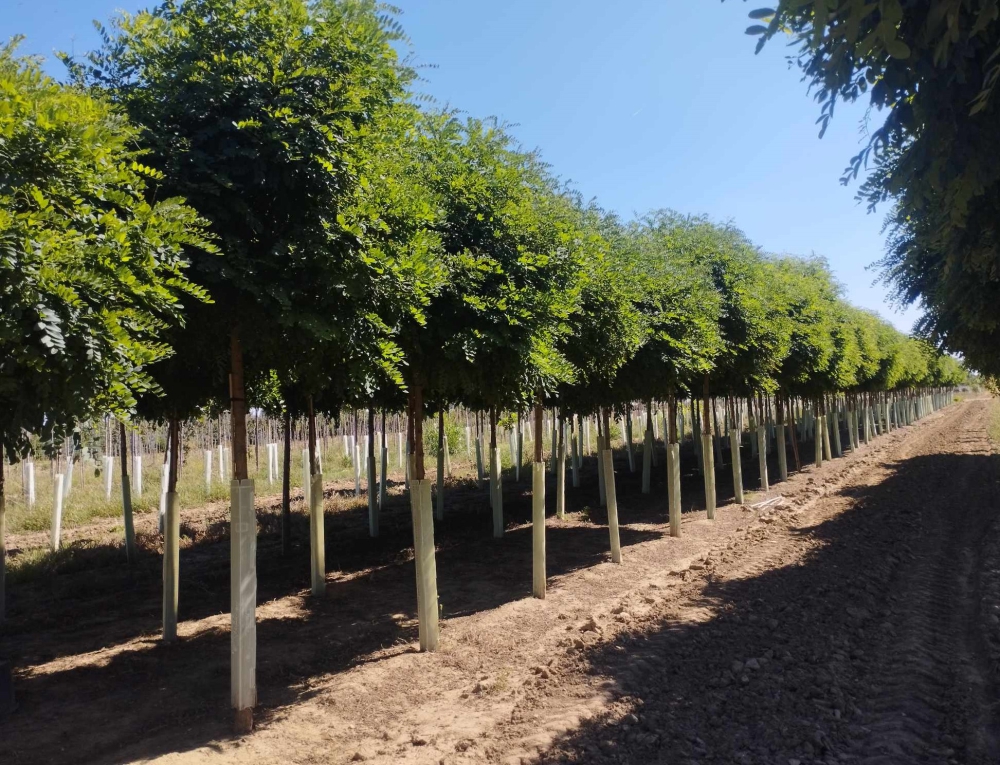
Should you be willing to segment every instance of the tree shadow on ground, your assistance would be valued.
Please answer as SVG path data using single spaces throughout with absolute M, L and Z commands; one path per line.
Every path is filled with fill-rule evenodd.
M 229 620 L 166 647 L 155 637 L 160 627 L 160 559 L 153 542 L 132 567 L 122 567 L 115 550 L 88 548 L 64 571 L 22 583 L 0 647 L 20 667 L 49 665 L 18 675 L 21 710 L 6 723 L 0 750 L 17 754 L 16 762 L 53 762 L 73 751 L 75 761 L 116 762 L 141 739 L 144 756 L 171 751 L 176 739 L 166 735 L 184 729 L 191 749 L 228 736 Z M 382 649 L 413 650 L 415 597 L 409 505 L 405 495 L 393 493 L 380 515 L 380 538 L 367 536 L 367 509 L 363 504 L 341 505 L 326 517 L 327 562 L 332 575 L 326 599 L 295 598 L 280 615 L 263 617 L 258 628 L 260 722 L 265 725 L 282 708 L 311 695 L 309 679 L 364 663 Z M 491 515 L 485 491 L 472 480 L 448 482 L 445 520 L 436 524 L 438 583 L 445 618 L 476 613 L 531 594 L 530 470 L 523 470 L 520 483 L 505 476 L 505 519 L 509 530 L 501 540 L 491 540 Z M 609 546 L 605 511 L 597 506 L 596 459 L 585 459 L 580 488 L 567 487 L 568 524 L 555 524 L 548 530 L 548 575 L 555 578 L 606 560 Z M 306 591 L 309 582 L 308 517 L 300 510 L 293 514 L 293 554 L 281 557 L 279 507 L 273 502 L 259 509 L 258 602 L 263 604 Z M 228 527 L 221 527 L 181 550 L 181 620 L 196 620 L 229 612 Z M 624 451 L 616 454 L 616 481 L 624 547 L 655 538 L 666 532 L 665 459 L 661 449 L 649 496 L 641 493 L 641 454 L 636 454 L 637 470 L 631 474 Z M 703 507 L 703 483 L 691 448 L 681 453 L 685 509 Z M 109 653 L 109 659 L 59 663 L 61 658 L 133 642 L 126 650 Z M 48 724 L 60 733 L 47 738 L 35 735 Z M 548 476 L 549 513 L 554 505 L 553 477 Z M 724 467 L 719 470 L 720 499 L 724 496 Z M 661 528 L 629 528 L 628 524 L 659 524 Z
M 74 542 L 53 556 L 44 556 L 32 570 L 13 575 L 8 590 L 8 619 L 0 629 L 0 655 L 14 657 L 18 665 L 44 663 L 57 657 L 96 650 L 160 630 L 162 577 L 161 539 L 158 534 L 140 535 L 137 561 L 127 566 L 121 544 Z M 344 577 L 408 561 L 412 555 L 412 527 L 408 499 L 401 484 L 390 482 L 390 494 L 380 514 L 380 537 L 369 537 L 366 499 L 354 500 L 352 491 L 327 491 L 326 540 L 328 569 Z M 197 620 L 229 609 L 229 526 L 222 515 L 195 530 L 183 523 L 180 563 L 180 620 Z M 285 558 L 280 551 L 280 502 L 271 497 L 258 503 L 258 571 L 259 603 L 299 592 L 309 586 L 308 517 L 300 499 L 293 502 L 291 553 Z M 473 478 L 447 482 L 445 519 L 435 523 L 436 542 L 442 549 L 488 541 L 493 533 L 487 490 L 479 488 Z M 624 449 L 614 454 L 621 523 L 662 524 L 667 520 L 665 453 L 660 447 L 651 476 L 651 493 L 641 494 L 641 451 L 635 451 L 636 472 L 630 472 Z M 566 507 L 571 519 L 589 518 L 591 523 L 606 524 L 606 511 L 599 506 L 595 457 L 584 458 L 580 487 L 573 488 L 567 468 Z M 518 483 L 509 469 L 504 476 L 505 520 L 509 527 L 531 522 L 530 470 L 525 469 Z M 683 510 L 688 511 L 704 508 L 704 484 L 690 440 L 681 451 Z M 731 472 L 724 464 L 716 472 L 719 503 L 733 496 Z M 744 484 L 754 486 L 757 461 L 744 456 Z M 547 505 L 550 517 L 554 510 L 554 476 L 547 475 Z
M 139 639 L 102 659 L 58 661 L 18 675 L 17 688 L 21 709 L 5 723 L 0 753 L 17 754 L 17 762 L 58 762 L 71 747 L 75 761 L 113 762 L 130 757 L 136 741 L 142 741 L 143 757 L 176 749 L 176 732 L 184 729 L 186 745 L 192 749 L 229 735 L 228 682 L 230 661 L 228 619 L 223 618 L 197 634 L 167 647 L 154 637 Z M 316 600 L 306 596 L 288 601 L 272 612 L 262 589 L 258 641 L 259 722 L 265 726 L 281 708 L 311 696 L 311 678 L 342 671 L 365 662 L 384 649 L 414 650 L 415 587 L 412 559 L 408 556 L 357 576 L 329 578 L 327 597 Z M 531 528 L 523 525 L 511 528 L 500 541 L 480 537 L 472 543 L 442 544 L 437 556 L 439 590 L 445 619 L 492 608 L 531 595 Z M 549 575 L 556 578 L 607 559 L 608 528 L 592 524 L 556 525 L 549 529 Z M 658 537 L 660 532 L 625 528 L 621 532 L 623 547 Z M 218 582 L 209 582 L 209 592 L 229 583 L 220 573 Z M 23 654 L 37 653 L 37 647 L 21 646 Z M 54 735 L 41 737 L 36 732 L 47 727 Z M 120 618 L 109 612 L 103 619 Z
M 941 556 L 944 570 L 961 554 L 978 555 L 974 541 L 968 551 L 956 546 L 982 537 L 995 518 L 1000 478 L 1000 456 L 944 454 L 910 458 L 890 465 L 891 477 L 876 485 L 846 487 L 838 494 L 850 502 L 848 510 L 816 526 L 790 529 L 810 545 L 803 557 L 769 557 L 764 526 L 751 527 L 750 541 L 759 551 L 759 562 L 741 577 L 719 581 L 710 568 L 705 578 L 679 584 L 696 617 L 679 614 L 629 629 L 585 651 L 583 660 L 615 699 L 606 712 L 559 736 L 538 761 L 544 765 L 559 763 L 832 763 L 880 753 L 889 762 L 979 762 L 963 748 L 966 734 L 948 714 L 969 705 L 965 684 L 953 675 L 931 684 L 931 702 L 941 714 L 929 717 L 910 707 L 908 681 L 929 674 L 925 651 L 915 656 L 900 655 L 897 632 L 900 608 L 905 608 L 901 579 L 917 552 Z M 911 741 L 872 737 L 870 714 L 893 709 L 898 704 L 902 727 L 918 731 Z M 955 590 L 934 602 L 943 608 L 961 595 Z M 956 547 L 938 551 L 952 533 Z M 956 483 L 969 490 L 956 497 Z M 937 516 L 954 514 L 947 522 Z

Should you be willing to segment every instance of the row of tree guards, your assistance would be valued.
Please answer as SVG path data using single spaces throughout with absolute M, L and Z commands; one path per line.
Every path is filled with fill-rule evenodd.
M 457 426 L 463 443 L 453 445 L 474 465 L 479 486 L 488 485 L 495 537 L 504 533 L 501 451 L 506 450 L 514 481 L 519 481 L 526 441 L 531 443 L 533 576 L 532 594 L 544 599 L 546 590 L 545 518 L 546 514 L 546 473 L 554 474 L 554 515 L 564 517 L 567 480 L 579 488 L 584 457 L 596 454 L 600 505 L 607 508 L 611 561 L 621 563 L 613 447 L 619 446 L 630 472 L 641 472 L 641 491 L 650 494 L 652 470 L 658 466 L 661 446 L 666 453 L 667 515 L 670 536 L 681 535 L 680 445 L 689 439 L 703 483 L 707 518 L 716 517 L 716 470 L 731 467 L 736 503 L 744 503 L 743 454 L 758 461 L 760 491 L 769 491 L 768 455 L 777 454 L 778 481 L 787 480 L 790 458 L 798 471 L 806 461 L 819 465 L 917 420 L 953 401 L 951 389 L 858 395 L 829 395 L 812 400 L 774 396 L 706 398 L 661 402 L 640 402 L 581 416 L 535 405 L 532 418 L 507 416 L 508 427 L 498 427 L 494 418 L 458 407 L 447 413 L 449 422 Z M 393 414 L 344 412 L 335 418 L 308 416 L 296 422 L 254 415 L 246 457 L 258 461 L 263 453 L 268 485 L 274 485 L 280 472 L 285 487 L 282 515 L 288 517 L 292 443 L 303 442 L 302 496 L 309 513 L 312 595 L 323 596 L 326 587 L 323 460 L 339 457 L 354 470 L 354 495 L 362 495 L 362 474 L 368 501 L 370 535 L 377 537 L 390 469 L 401 470 L 409 493 L 413 525 L 420 648 L 432 652 L 439 644 L 434 525 L 445 517 L 445 480 L 451 473 L 445 410 L 436 415 L 436 481 L 417 476 L 425 449 L 415 447 L 415 434 L 425 425 Z M 126 552 L 131 561 L 135 553 L 131 497 L 141 493 L 141 457 L 160 457 L 164 468 L 159 513 L 163 544 L 163 641 L 176 640 L 179 593 L 179 503 L 176 487 L 184 456 L 201 451 L 207 489 L 211 484 L 214 455 L 221 480 L 232 468 L 232 451 L 225 428 L 212 429 L 212 422 L 172 422 L 164 429 L 148 423 L 130 432 L 105 422 L 102 459 L 95 453 L 97 444 L 82 450 L 69 440 L 51 462 L 54 491 L 51 530 L 52 549 L 58 549 L 63 507 L 70 494 L 74 465 L 98 472 L 110 497 L 115 462 L 120 468 Z M 254 482 L 246 479 L 232 483 L 233 702 L 253 705 L 256 695 L 254 630 L 256 521 L 253 509 Z M 34 461 L 22 463 L 22 489 L 33 502 Z M 803 455 L 799 445 L 812 441 L 813 454 Z M 487 444 L 483 419 L 491 419 Z M 290 524 L 282 522 L 286 544 Z M 282 433 L 282 443 L 270 440 Z
M 159 462 L 165 569 L 164 636 L 170 639 L 176 617 L 178 477 L 186 464 L 202 462 L 208 492 L 217 474 L 229 480 L 232 524 L 232 699 L 238 731 L 251 728 L 255 689 L 255 482 L 280 471 L 287 505 L 294 426 L 305 422 L 303 485 L 310 510 L 313 590 L 325 586 L 322 474 L 338 450 L 329 438 L 346 435 L 357 493 L 368 483 L 371 533 L 378 533 L 376 473 L 389 459 L 389 434 L 403 435 L 413 517 L 421 646 L 438 644 L 433 521 L 446 507 L 425 472 L 424 421 L 460 405 L 470 410 L 481 479 L 489 487 L 495 535 L 503 534 L 502 449 L 509 448 L 510 431 L 531 431 L 536 595 L 545 594 L 543 433 L 556 434 L 556 506 L 564 507 L 567 461 L 577 481 L 589 432 L 596 440 L 599 489 L 609 509 L 612 559 L 620 560 L 611 437 L 619 414 L 631 467 L 654 427 L 665 441 L 671 526 L 679 534 L 679 445 L 683 435 L 699 450 L 710 514 L 714 512 L 714 476 L 727 460 L 739 471 L 737 440 L 763 457 L 785 438 L 795 460 L 800 428 L 814 428 L 820 443 L 836 417 L 829 453 L 911 417 L 939 392 L 966 376 L 957 360 L 847 302 L 824 260 L 765 253 L 734 226 L 660 209 L 627 221 L 580 197 L 498 123 L 431 107 L 413 97 L 417 74 L 398 53 L 409 42 L 390 9 L 372 0 L 165 0 L 152 11 L 122 16 L 106 26 L 98 50 L 67 62 L 70 84 L 56 82 L 12 43 L 0 48 L 1 134 L 0 221 L 9 228 L 0 262 L 0 460 L 20 462 L 105 413 L 104 444 L 95 450 L 108 478 L 117 462 L 123 494 L 139 490 L 152 449 L 170 455 Z M 128 461 L 123 422 L 166 422 L 169 435 L 144 427 Z M 0 479 L 0 618 L 3 613 L 5 492 Z M 656 449 L 642 448 L 642 468 L 649 479 Z M 439 434 L 438 473 L 447 472 L 447 452 Z M 65 458 L 53 476 L 71 474 Z

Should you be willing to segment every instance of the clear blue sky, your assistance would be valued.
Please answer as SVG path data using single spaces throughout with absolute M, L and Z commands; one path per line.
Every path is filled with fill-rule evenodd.
M 427 64 L 421 89 L 441 102 L 480 116 L 495 115 L 517 126 L 514 132 L 527 147 L 538 147 L 559 176 L 573 181 L 583 194 L 626 216 L 662 206 L 732 221 L 768 251 L 827 256 L 853 303 L 877 310 L 905 331 L 911 327 L 916 312 L 892 313 L 867 266 L 883 254 L 882 211 L 872 215 L 854 201 L 854 187 L 841 187 L 838 177 L 858 148 L 863 108 L 841 105 L 826 136 L 820 141 L 815 123 L 818 111 L 797 71 L 788 68 L 780 39 L 755 56 L 753 39 L 743 34 L 752 4 L 734 0 L 632 0 L 615 4 L 600 0 L 394 0 L 404 11 L 401 21 L 411 37 L 418 62 Z M 86 51 L 96 43 L 91 19 L 108 19 L 119 8 L 133 10 L 150 5 L 149 0 L 0 0 L 0 37 L 27 35 L 22 51 L 50 56 L 54 50 Z M 49 70 L 61 75 L 61 64 L 53 62 Z

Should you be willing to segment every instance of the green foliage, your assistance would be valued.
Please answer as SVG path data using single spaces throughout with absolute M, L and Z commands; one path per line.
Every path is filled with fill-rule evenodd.
M 707 263 L 722 239 L 722 231 L 705 219 L 681 216 L 671 211 L 655 211 L 630 227 L 631 251 L 617 248 L 618 266 L 633 291 L 636 310 L 642 318 L 642 332 L 639 348 L 617 376 L 620 401 L 666 397 L 700 381 L 703 375 L 712 371 L 722 350 L 723 338 L 719 326 L 723 296 L 715 289 Z
M 796 59 L 821 107 L 820 121 L 825 131 L 839 99 L 854 101 L 867 97 L 873 113 L 886 115 L 882 126 L 864 126 L 866 142 L 845 173 L 844 183 L 868 172 L 858 194 L 872 208 L 891 199 L 887 256 L 880 262 L 884 277 L 902 303 L 919 303 L 925 311 L 917 329 L 936 344 L 962 354 L 970 364 L 987 371 L 1000 369 L 1000 318 L 994 308 L 1000 300 L 1000 226 L 996 213 L 1000 196 L 1000 156 L 993 147 L 1000 123 L 1000 105 L 994 91 L 1000 75 L 1000 14 L 996 0 L 887 0 L 880 2 L 782 0 L 775 9 L 762 9 L 752 17 L 769 21 L 757 50 L 775 34 L 788 33 L 797 52 Z
M 519 149 L 501 125 L 491 121 L 459 120 L 453 113 L 424 115 L 419 136 L 419 182 L 431 193 L 437 214 L 432 224 L 439 238 L 440 285 L 422 313 L 404 324 L 398 337 L 407 357 L 409 380 L 445 397 L 483 406 L 524 404 L 539 387 L 549 388 L 572 375 L 572 369 L 558 349 L 558 339 L 568 331 L 567 321 L 577 303 L 582 249 L 573 202 L 563 194 L 536 155 Z
M 395 45 L 403 40 L 397 24 L 376 3 L 365 0 L 167 0 L 151 11 L 121 16 L 104 35 L 104 46 L 74 71 L 122 105 L 142 129 L 141 141 L 149 147 L 149 163 L 160 171 L 159 192 L 185 195 L 211 222 L 224 257 L 194 259 L 195 276 L 211 289 L 217 304 L 192 316 L 191 329 L 171 340 L 199 365 L 171 375 L 179 396 L 190 390 L 190 404 L 212 391 L 225 389 L 230 333 L 238 327 L 250 370 L 273 370 L 297 397 L 325 392 L 327 409 L 335 410 L 378 375 L 399 384 L 401 355 L 392 338 L 391 310 L 419 310 L 423 246 L 397 246 L 403 238 L 383 236 L 400 216 L 382 216 L 411 198 L 394 176 L 395 136 L 405 133 L 407 114 L 398 112 L 413 74 L 398 62 Z
M 147 367 L 171 354 L 163 339 L 168 328 L 183 321 L 182 307 L 204 303 L 208 295 L 186 277 L 189 252 L 212 253 L 201 218 L 178 198 L 161 194 L 162 201 L 147 202 L 144 191 L 161 177 L 135 148 L 139 132 L 104 102 L 75 88 L 62 86 L 43 74 L 36 60 L 16 57 L 13 43 L 0 49 L 0 364 L 0 436 L 8 448 L 21 455 L 30 447 L 24 431 L 61 433 L 98 411 L 128 417 L 140 394 L 158 391 Z
M 708 270 L 711 283 L 721 299 L 719 323 L 723 347 L 716 360 L 712 380 L 717 393 L 744 394 L 754 391 L 772 392 L 776 387 L 775 375 L 790 348 L 792 328 L 775 264 L 768 259 L 734 226 L 714 226 L 704 219 L 694 219 L 690 223 L 699 234 L 695 241 L 707 236 L 707 243 L 693 252 L 693 261 Z
M 620 394 L 615 389 L 620 370 L 635 355 L 644 339 L 646 324 L 639 305 L 642 295 L 641 286 L 632 278 L 631 265 L 636 254 L 636 238 L 617 218 L 592 206 L 585 209 L 580 206 L 581 240 L 586 252 L 581 273 L 579 306 L 570 318 L 570 331 L 560 339 L 560 349 L 575 371 L 574 379 L 559 385 L 558 403 L 565 411 L 592 412 L 600 405 L 612 402 Z

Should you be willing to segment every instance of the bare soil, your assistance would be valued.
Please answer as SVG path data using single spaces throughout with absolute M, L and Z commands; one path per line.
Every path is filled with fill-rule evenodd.
M 294 554 L 281 558 L 275 505 L 260 506 L 258 668 L 259 703 L 254 734 L 238 739 L 229 733 L 228 549 L 225 506 L 184 511 L 180 641 L 168 647 L 159 643 L 159 557 L 151 516 L 141 523 L 143 554 L 133 567 L 122 565 L 120 548 L 101 526 L 76 530 L 74 558 L 14 582 L 10 618 L 0 632 L 0 656 L 14 660 L 19 710 L 0 723 L 0 763 L 274 763 L 801 763 L 994 763 L 1000 761 L 997 667 L 1000 659 L 1000 462 L 986 432 L 994 402 L 977 398 L 962 402 L 817 469 L 810 467 L 771 488 L 778 502 L 760 508 L 724 504 L 710 522 L 699 509 L 685 512 L 681 539 L 667 537 L 662 458 L 648 498 L 620 455 L 618 483 L 624 563 L 610 564 L 606 520 L 596 505 L 596 481 L 590 464 L 582 488 L 569 490 L 570 516 L 548 521 L 549 591 L 545 601 L 532 599 L 528 480 L 505 488 L 506 536 L 493 541 L 485 495 L 470 481 L 449 486 L 447 518 L 437 526 L 439 588 L 444 618 L 440 653 L 416 651 L 415 596 L 408 509 L 398 487 L 376 540 L 367 538 L 363 507 L 343 498 L 330 498 L 328 596 L 309 598 L 305 516 L 296 513 Z M 697 476 L 688 468 L 684 486 L 687 507 L 701 507 Z M 731 496 L 725 468 L 719 468 L 720 497 Z M 13 545 L 27 550 L 34 540 L 27 534 Z M 748 485 L 755 467 L 744 460 Z

